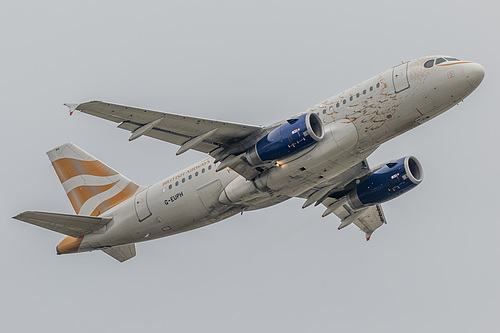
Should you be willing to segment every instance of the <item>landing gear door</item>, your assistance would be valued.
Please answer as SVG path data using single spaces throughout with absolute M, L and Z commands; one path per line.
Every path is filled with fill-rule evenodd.
M 141 222 L 143 221 L 147 218 L 152 215 L 151 211 L 149 209 L 147 202 L 147 195 L 148 189 L 147 189 L 138 193 L 135 197 L 134 203 L 136 214 L 140 223 Z
M 407 70 L 408 72 L 408 62 L 397 66 L 393 68 L 393 82 L 395 90 L 395 94 L 405 90 L 409 88 L 410 86 L 408 79 Z

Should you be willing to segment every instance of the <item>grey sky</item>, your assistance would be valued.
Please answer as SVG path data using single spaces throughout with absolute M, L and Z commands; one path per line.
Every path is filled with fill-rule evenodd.
M 393 1 L 140 1 L 2 1 L 0 8 L 1 47 L 0 102 L 3 118 L 1 147 L 3 183 L 0 232 L 1 297 L 2 331 L 81 332 L 95 331 L 126 332 L 167 330 L 173 332 L 423 332 L 446 332 L 494 331 L 500 323 L 498 190 L 500 182 L 496 176 L 499 117 L 495 79 L 499 77 L 498 8 L 492 1 L 409 2 Z M 411 192 L 383 206 L 389 224 L 376 231 L 369 243 L 353 225 L 339 232 L 337 217 L 321 218 L 322 208 L 301 209 L 301 199 L 260 211 L 247 213 L 199 230 L 137 245 L 137 257 L 121 265 L 101 252 L 55 256 L 55 246 L 64 236 L 10 219 L 24 209 L 74 213 L 44 152 L 62 143 L 72 141 L 140 184 L 151 184 L 205 157 L 193 151 L 176 158 L 177 147 L 147 137 L 128 143 L 128 133 L 103 120 L 78 113 L 69 118 L 63 103 L 98 100 L 244 123 L 267 125 L 296 113 L 401 62 L 431 54 L 445 54 L 481 63 L 487 72 L 484 82 L 469 98 L 440 117 L 380 147 L 368 160 L 373 166 L 411 153 L 424 165 L 425 181 Z

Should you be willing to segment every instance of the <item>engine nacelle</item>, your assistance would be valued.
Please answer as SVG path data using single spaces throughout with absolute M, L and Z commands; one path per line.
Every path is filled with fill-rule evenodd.
M 423 179 L 423 171 L 420 163 L 414 156 L 407 156 L 393 162 L 389 162 L 383 167 L 372 174 L 347 195 L 347 200 L 350 206 L 356 210 L 391 200 L 407 192 L 420 184 Z
M 319 116 L 314 113 L 308 113 L 289 120 L 284 124 L 270 132 L 269 134 L 260 140 L 251 148 L 246 152 L 246 157 L 250 164 L 254 166 L 258 166 L 271 161 L 284 159 L 300 152 L 312 146 L 322 139 L 324 135 L 323 125 Z

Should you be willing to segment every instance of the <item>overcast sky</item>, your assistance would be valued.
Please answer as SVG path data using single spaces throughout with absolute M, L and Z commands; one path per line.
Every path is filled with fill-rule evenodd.
M 493 1 L 207 1 L 3 1 L 0 5 L 1 50 L 0 101 L 3 122 L 1 140 L 3 184 L 0 231 L 0 311 L 2 332 L 91 332 L 139 332 L 165 330 L 172 332 L 488 332 L 498 329 L 500 308 L 500 225 L 498 219 L 498 145 L 500 117 L 495 80 L 499 75 L 498 5 Z M 337 232 L 338 220 L 333 215 L 321 219 L 322 207 L 302 209 L 299 198 L 261 211 L 251 212 L 198 230 L 137 245 L 137 256 L 122 265 L 101 251 L 56 257 L 55 246 L 65 236 L 11 219 L 25 209 L 72 213 L 72 208 L 44 152 L 65 142 L 73 142 L 140 184 L 150 185 L 205 157 L 194 151 L 175 157 L 176 146 L 144 137 L 128 143 L 129 133 L 116 128 L 116 124 L 78 113 L 70 117 L 62 103 L 98 100 L 243 123 L 268 125 L 294 114 L 403 61 L 434 54 L 444 54 L 483 64 L 487 74 L 481 86 L 465 101 L 438 118 L 381 146 L 369 159 L 371 166 L 410 154 L 418 157 L 425 171 L 424 183 L 409 193 L 383 206 L 389 224 L 376 231 L 369 243 L 354 225 Z

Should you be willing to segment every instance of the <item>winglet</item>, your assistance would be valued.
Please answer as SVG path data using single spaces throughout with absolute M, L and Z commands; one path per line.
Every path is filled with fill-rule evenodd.
M 70 103 L 65 103 L 63 104 L 69 108 L 70 116 L 72 115 L 78 106 L 80 104 Z

